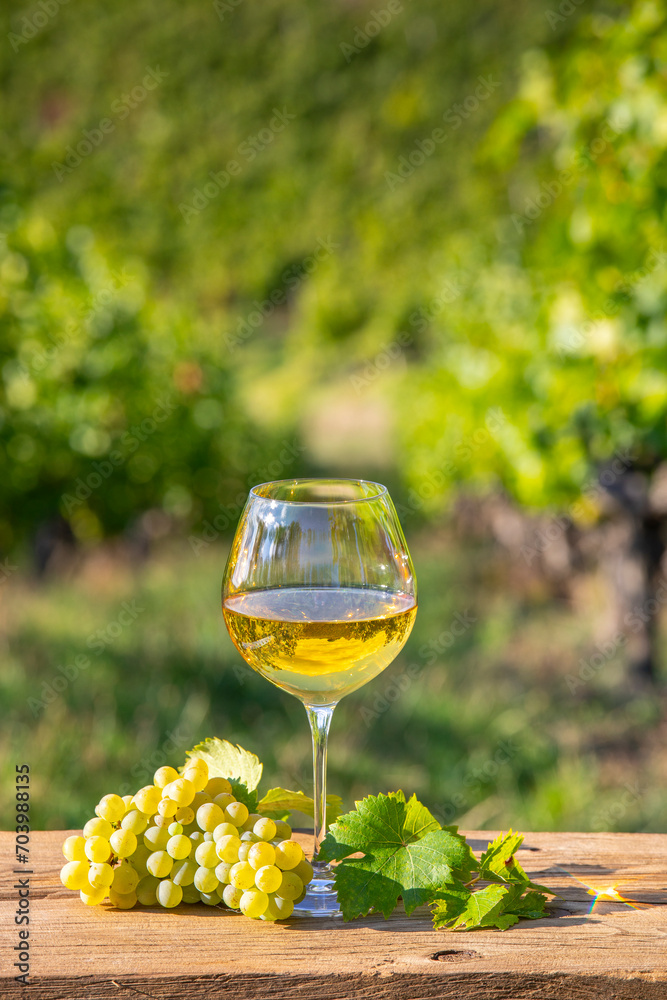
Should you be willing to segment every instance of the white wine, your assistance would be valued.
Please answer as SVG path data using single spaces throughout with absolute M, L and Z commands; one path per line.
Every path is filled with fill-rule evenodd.
M 333 705 L 342 697 L 365 684 L 388 666 L 406 642 L 415 619 L 417 607 L 414 597 L 405 593 L 366 588 L 325 588 L 284 587 L 240 593 L 223 600 L 223 613 L 229 633 L 236 647 L 250 666 L 277 686 L 288 691 L 309 705 Z

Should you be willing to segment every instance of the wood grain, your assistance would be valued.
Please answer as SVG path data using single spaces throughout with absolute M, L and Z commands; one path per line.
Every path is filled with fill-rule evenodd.
M 528 834 L 519 858 L 530 875 L 560 892 L 547 919 L 521 923 L 507 931 L 434 932 L 425 913 L 412 916 L 372 917 L 346 924 L 338 920 L 293 920 L 282 926 L 254 921 L 218 909 L 196 906 L 167 911 L 152 907 L 118 912 L 109 905 L 89 909 L 59 883 L 58 872 L 64 861 L 59 849 L 67 832 L 33 833 L 31 847 L 30 996 L 39 1000 L 166 997 L 289 1000 L 333 1000 L 337 998 L 459 998 L 568 998 L 612 997 L 633 1000 L 667 1000 L 667 836 L 644 834 Z M 13 981 L 14 909 L 13 834 L 0 833 L 0 902 L 3 931 L 0 997 L 17 997 L 26 989 Z M 595 902 L 585 886 L 599 890 L 614 885 L 631 903 Z M 468 833 L 476 850 L 482 850 L 494 833 Z

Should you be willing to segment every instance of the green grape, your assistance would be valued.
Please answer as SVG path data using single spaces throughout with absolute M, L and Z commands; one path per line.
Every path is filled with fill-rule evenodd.
M 218 905 L 222 899 L 222 895 L 220 891 L 220 887 L 211 893 L 201 892 L 200 895 L 201 902 L 211 906 Z
M 175 813 L 174 819 L 184 827 L 192 824 L 195 819 L 195 812 L 190 804 L 187 806 L 180 806 Z
M 176 803 L 177 807 L 190 805 L 194 798 L 196 793 L 194 786 L 187 778 L 179 777 L 167 785 L 163 790 L 163 796 L 170 798 Z
M 148 872 L 158 878 L 165 878 L 170 874 L 174 862 L 172 857 L 164 850 L 153 852 L 149 857 L 146 864 Z
M 168 832 L 171 838 L 172 837 L 183 834 L 183 825 L 179 822 L 172 822 L 168 828 Z
M 113 830 L 111 823 L 105 819 L 98 816 L 87 821 L 83 828 L 83 835 L 86 839 L 94 837 L 102 837 L 108 840 Z
M 110 887 L 114 878 L 114 869 L 107 863 L 103 862 L 101 863 L 95 863 L 91 864 L 88 874 L 88 879 L 92 887 Z
M 166 785 L 175 780 L 179 777 L 177 770 L 170 766 L 162 766 L 156 770 L 153 780 L 155 785 L 162 790 Z
M 300 845 L 294 841 L 282 841 L 275 849 L 275 864 L 283 870 L 290 870 L 295 868 L 303 860 L 304 856 L 303 851 Z
M 121 820 L 121 828 L 130 831 L 137 836 L 143 834 L 147 829 L 149 822 L 149 818 L 138 809 L 131 809 L 125 814 Z
M 282 881 L 279 889 L 276 895 L 285 900 L 294 900 L 300 895 L 303 890 L 303 882 L 294 872 L 288 871 L 283 872 Z
M 240 839 L 245 843 L 251 843 L 251 844 L 260 842 L 261 838 L 256 835 L 253 831 L 243 831 L 240 836 Z M 239 834 L 237 830 L 237 837 Z M 242 828 L 239 828 L 240 831 Z
M 140 789 L 134 796 L 134 802 L 136 807 L 142 812 L 150 816 L 156 813 L 162 794 L 161 789 L 155 785 L 147 785 Z
M 146 906 L 152 906 L 156 904 L 157 897 L 156 894 L 160 880 L 151 875 L 147 875 L 141 879 L 136 888 L 136 895 L 139 903 Z
M 246 806 L 240 802 L 236 801 L 230 803 L 225 809 L 224 815 L 225 820 L 233 824 L 238 827 L 242 825 L 247 819 L 249 815 L 249 812 Z M 218 821 L 221 822 L 222 818 Z
M 204 790 L 208 782 L 208 775 L 191 767 L 187 767 L 183 773 L 183 777 L 187 780 L 189 780 L 195 789 L 195 792 Z
M 121 820 L 125 813 L 125 805 L 122 798 L 116 794 L 111 793 L 104 796 L 97 805 L 95 811 L 97 815 L 112 824 L 116 824 Z
M 183 886 L 183 902 L 187 904 L 193 904 L 199 902 L 201 897 L 199 892 L 192 882 L 191 884 Z
M 140 842 L 131 857 L 131 863 L 136 870 L 145 874 L 146 872 L 146 863 L 148 858 L 152 852 L 143 842 Z
M 223 836 L 231 836 L 238 837 L 238 830 L 234 825 L 223 821 L 217 826 L 213 832 L 213 838 L 217 843 Z
M 294 908 L 294 901 L 283 899 L 277 896 L 269 896 L 269 904 L 266 911 L 262 916 L 263 919 L 274 920 L 286 919 L 291 916 Z
M 214 868 L 219 860 L 217 853 L 215 842 L 203 842 L 196 847 L 195 854 L 195 859 L 200 866 L 207 868 Z
M 118 893 L 113 887 L 109 891 L 109 898 L 111 903 L 116 907 L 120 909 L 132 909 L 136 904 L 138 900 L 135 890 L 125 894 Z
M 166 846 L 167 853 L 173 858 L 177 860 L 182 860 L 188 857 L 191 852 L 193 845 L 189 838 L 179 834 L 171 837 Z
M 275 849 L 271 844 L 264 842 L 259 842 L 251 845 L 247 859 L 249 864 L 256 870 L 262 867 L 274 865 L 276 858 L 276 853 Z
M 85 849 L 86 857 L 93 862 L 105 862 L 110 858 L 111 850 L 109 840 L 101 836 L 93 836 L 86 840 Z
M 80 896 L 81 900 L 87 905 L 94 906 L 99 905 L 103 902 L 107 895 L 107 889 L 102 887 L 96 888 L 89 885 L 85 891 L 81 889 Z
M 192 757 L 187 760 L 184 769 L 184 775 L 188 772 L 198 776 L 197 787 L 198 791 L 204 789 L 208 783 L 209 779 L 209 770 L 207 762 L 203 758 Z
M 158 902 L 165 908 L 172 908 L 178 905 L 181 901 L 183 897 L 183 891 L 181 887 L 168 879 L 163 879 L 158 885 L 156 892 Z
M 230 879 L 230 872 L 233 864 L 222 861 L 215 868 L 215 874 L 221 884 L 228 884 Z
M 304 884 L 308 884 L 312 880 L 314 873 L 313 867 L 305 858 L 291 871 L 299 877 Z
M 207 842 L 214 842 L 215 838 L 213 832 L 208 831 L 203 834 L 203 840 Z
M 143 837 L 144 843 L 151 851 L 164 850 L 169 840 L 168 830 L 162 827 L 152 826 L 147 829 Z
M 171 818 L 162 816 L 158 811 L 151 819 L 151 822 L 156 826 L 167 830 L 171 822 Z
M 122 797 L 125 808 L 126 813 L 134 808 L 133 797 L 132 795 L 126 795 Z
M 246 916 L 255 919 L 260 917 L 263 912 L 267 909 L 269 898 L 267 894 L 257 889 L 253 889 L 244 892 L 240 901 L 240 909 Z
M 122 828 L 113 832 L 109 841 L 115 854 L 120 858 L 126 858 L 133 854 L 137 846 L 137 838 L 133 832 L 127 829 Z
M 288 823 L 282 820 L 280 821 L 275 821 L 276 825 L 276 837 L 281 840 L 290 840 L 292 836 L 292 829 Z
M 240 907 L 240 901 L 244 891 L 231 884 L 226 884 L 222 894 L 222 898 L 225 904 L 230 908 L 238 910 Z
M 78 890 L 89 889 L 90 885 L 89 878 L 89 866 L 87 861 L 70 861 L 63 866 L 60 872 L 60 880 L 65 887 L 72 890 Z
M 239 861 L 247 861 L 250 849 L 254 846 L 254 842 L 244 842 L 242 841 L 239 846 L 238 855 Z
M 254 888 L 255 880 L 255 870 L 246 862 L 240 862 L 233 865 L 230 871 L 230 883 L 236 887 L 244 891 Z
M 216 850 L 217 856 L 220 860 L 231 863 L 235 863 L 239 858 L 239 849 L 242 843 L 237 836 L 225 835 L 216 842 Z
M 206 793 L 213 799 L 217 795 L 221 793 L 232 794 L 232 787 L 230 783 L 226 778 L 220 777 L 210 778 L 205 788 Z
M 274 821 L 267 817 L 262 817 L 256 821 L 252 829 L 255 834 L 261 839 L 265 841 L 270 841 L 275 837 L 277 829 Z
M 241 829 L 245 832 L 252 832 L 254 826 L 262 817 L 261 813 L 250 813 L 242 825 Z
M 199 830 L 195 830 L 189 834 L 189 838 L 193 843 L 193 844 L 197 845 L 204 842 L 204 834 Z
M 219 883 L 213 868 L 199 867 L 196 872 L 194 878 L 194 883 L 197 889 L 201 892 L 205 892 L 209 893 L 214 891 L 218 887 Z
M 122 895 L 128 894 L 134 891 L 139 881 L 139 874 L 129 862 L 124 861 L 114 869 L 114 876 L 112 886 L 115 892 Z
M 228 805 L 236 801 L 236 800 L 233 794 L 225 792 L 221 792 L 214 797 L 212 801 L 217 805 L 224 811 Z
M 85 838 L 82 836 L 68 836 L 62 845 L 62 850 L 64 857 L 69 861 L 82 861 L 86 859 L 85 850 Z
M 195 875 L 198 869 L 196 863 L 190 860 L 186 860 L 175 863 L 170 876 L 176 884 L 184 887 L 193 884 Z
M 255 877 L 255 884 L 256 888 L 266 893 L 272 893 L 278 891 L 281 885 L 283 876 L 281 870 L 277 867 L 273 865 L 267 865 L 256 870 Z
M 198 808 L 196 815 L 196 821 L 201 830 L 205 832 L 213 832 L 218 825 L 224 821 L 224 814 L 222 809 L 214 803 L 205 803 Z
M 173 818 L 179 807 L 173 799 L 163 797 L 158 805 L 158 812 L 162 817 L 170 819 Z
M 205 792 L 197 792 L 192 802 L 189 807 L 192 809 L 195 816 L 199 807 L 205 803 L 209 803 L 213 801 L 212 797 Z

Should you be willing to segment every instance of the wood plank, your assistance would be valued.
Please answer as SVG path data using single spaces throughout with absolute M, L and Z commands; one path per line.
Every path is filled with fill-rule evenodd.
M 373 917 L 346 924 L 338 920 L 294 920 L 282 925 L 266 924 L 202 905 L 167 911 L 153 907 L 118 912 L 108 905 L 89 909 L 59 883 L 60 846 L 67 832 L 43 832 L 31 836 L 31 996 L 44 1000 L 60 998 L 155 997 L 305 998 L 450 998 L 606 997 L 667 998 L 667 835 L 529 833 L 519 860 L 534 878 L 556 889 L 564 897 L 551 904 L 551 918 L 516 925 L 508 931 L 434 932 L 426 915 Z M 13 834 L 0 833 L 0 900 L 4 927 L 11 928 L 4 938 L 0 997 L 17 997 L 23 987 L 13 982 L 12 960 L 4 961 L 13 946 L 16 894 L 12 872 Z M 613 885 L 636 905 L 614 902 L 594 902 L 582 882 L 598 890 Z M 468 833 L 475 849 L 482 850 L 494 833 Z

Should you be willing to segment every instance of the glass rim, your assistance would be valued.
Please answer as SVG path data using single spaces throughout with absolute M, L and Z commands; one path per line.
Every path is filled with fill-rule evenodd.
M 389 495 L 387 487 L 374 481 L 341 477 L 306 477 L 300 478 L 276 480 L 257 484 L 250 489 L 248 498 L 293 506 L 315 506 L 313 507 L 357 504 L 375 501 Z M 289 484 L 300 485 L 314 483 L 350 484 L 374 487 L 378 491 L 369 496 L 343 499 L 301 500 L 278 499 L 274 497 L 262 495 L 256 491 L 266 487 L 275 487 Z

